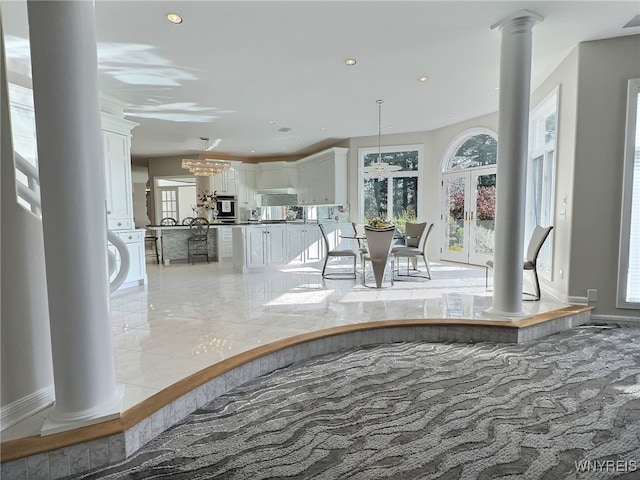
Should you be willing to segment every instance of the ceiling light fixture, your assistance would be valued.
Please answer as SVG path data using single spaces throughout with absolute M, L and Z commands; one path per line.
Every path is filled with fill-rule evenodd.
M 401 170 L 401 167 L 397 165 L 391 165 L 388 163 L 382 161 L 381 148 L 381 107 L 384 100 L 377 100 L 378 108 L 378 156 L 377 161 L 370 165 L 363 168 L 364 173 L 369 173 L 378 178 L 379 179 L 383 178 L 390 172 Z
M 421 82 L 426 82 L 430 79 L 429 78 L 428 76 L 422 76 L 418 78 L 418 81 Z
M 350 58 L 345 60 L 345 64 L 348 66 L 352 66 L 356 65 L 357 62 L 356 59 Z
M 231 163 L 227 161 L 217 159 L 207 158 L 208 153 L 200 153 L 199 158 L 191 159 L 183 159 L 181 164 L 182 168 L 190 171 L 195 176 L 215 176 L 220 174 L 225 171 L 230 169 Z M 205 152 L 210 151 L 213 147 L 209 147 L 208 144 L 209 138 L 205 137 L 201 137 L 199 138 L 205 142 L 204 148 Z
M 166 17 L 168 21 L 174 24 L 181 24 L 183 21 L 182 17 L 178 14 L 174 13 L 168 13 Z

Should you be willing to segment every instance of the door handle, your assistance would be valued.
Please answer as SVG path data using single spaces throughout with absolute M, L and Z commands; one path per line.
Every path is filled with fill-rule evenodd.
M 470 221 L 473 221 L 474 216 L 474 212 L 472 210 L 470 213 Z

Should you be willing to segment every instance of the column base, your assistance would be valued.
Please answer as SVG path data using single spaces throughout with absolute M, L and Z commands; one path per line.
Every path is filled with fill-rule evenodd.
M 124 390 L 124 385 L 117 385 L 115 395 L 111 402 L 103 407 L 84 414 L 80 414 L 65 418 L 64 414 L 62 415 L 56 415 L 55 404 L 49 417 L 45 422 L 40 432 L 41 436 L 45 436 L 63 432 L 115 419 L 120 418 L 123 410 Z
M 508 319 L 513 320 L 519 320 L 526 317 L 530 316 L 530 315 L 521 310 L 518 312 L 506 312 L 495 309 L 493 306 L 484 311 L 484 312 L 490 315 L 508 318 Z

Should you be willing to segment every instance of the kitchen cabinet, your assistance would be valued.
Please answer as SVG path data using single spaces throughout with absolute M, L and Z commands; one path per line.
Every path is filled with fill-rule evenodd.
M 244 272 L 267 267 L 271 265 L 281 265 L 286 264 L 286 229 L 284 225 L 275 225 L 271 226 L 260 226 L 234 227 L 232 235 L 233 240 L 233 260 L 235 269 Z
M 287 258 L 289 262 L 302 263 L 317 262 L 323 258 L 325 248 L 321 233 L 317 224 L 309 224 L 297 225 L 289 224 L 287 227 Z
M 107 227 L 119 236 L 127 246 L 130 258 L 130 270 L 120 289 L 147 283 L 145 253 L 144 230 L 135 229 L 133 213 L 133 202 L 130 149 L 131 141 L 131 131 L 138 124 L 123 118 L 123 110 L 124 104 L 117 99 L 101 94 L 101 121 L 105 170 Z
M 297 187 L 299 203 L 303 205 L 338 205 L 347 203 L 347 148 L 334 147 L 297 161 Z
M 105 167 L 107 220 L 108 228 L 112 230 L 128 230 L 133 229 L 133 218 L 131 168 L 129 153 L 129 140 L 127 135 L 107 130 L 103 130 L 102 134 L 103 138 Z
M 144 240 L 145 230 L 138 229 L 129 231 L 114 231 L 115 234 L 123 241 L 127 248 L 129 254 L 130 262 L 129 270 L 127 276 L 120 289 L 141 285 L 147 283 L 146 266 L 145 261 L 146 259 L 144 249 L 140 249 L 140 245 L 144 245 Z M 117 268 L 112 278 L 116 275 L 119 269 L 121 260 L 117 250 L 113 245 L 108 245 L 109 250 L 115 254 Z
M 213 177 L 214 189 L 219 195 L 238 195 L 238 177 L 237 170 L 233 167 L 225 171 L 220 174 Z
M 217 240 L 218 250 L 218 261 L 227 260 L 231 259 L 233 256 L 232 229 L 232 227 L 227 227 L 217 226 L 218 236 Z
M 238 205 L 240 209 L 246 209 L 248 215 L 248 211 L 258 206 L 258 201 L 256 189 L 257 172 L 253 169 L 243 169 L 238 171 Z

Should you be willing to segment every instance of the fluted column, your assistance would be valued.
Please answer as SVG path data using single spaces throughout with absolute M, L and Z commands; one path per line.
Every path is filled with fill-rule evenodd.
M 505 316 L 514 317 L 523 315 L 522 302 L 526 184 L 529 114 L 532 40 L 532 28 L 535 22 L 544 19 L 533 12 L 522 10 L 491 27 L 500 29 L 501 33 L 497 175 L 496 181 L 497 186 L 495 236 L 494 283 L 492 313 Z
M 41 433 L 49 434 L 117 417 L 121 412 L 122 390 L 116 386 L 109 309 L 109 288 L 106 257 L 105 171 L 104 167 L 97 76 L 97 60 L 93 1 L 32 1 L 27 2 L 30 37 L 33 83 L 41 189 L 43 227 L 56 403 Z

